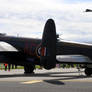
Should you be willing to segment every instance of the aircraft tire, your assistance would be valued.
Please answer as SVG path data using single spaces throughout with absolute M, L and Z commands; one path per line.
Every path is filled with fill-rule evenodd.
M 86 76 L 89 76 L 87 77 L 91 76 L 92 72 L 92 68 L 86 68 L 85 71 Z
M 33 73 L 33 72 L 35 68 L 35 66 L 31 64 L 29 65 L 25 65 L 24 68 L 24 72 L 25 74 L 29 74 Z

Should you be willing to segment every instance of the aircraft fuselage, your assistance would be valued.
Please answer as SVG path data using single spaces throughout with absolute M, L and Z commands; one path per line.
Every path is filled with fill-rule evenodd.
M 33 63 L 38 64 L 40 64 L 40 54 L 39 50 L 40 50 L 41 39 L 37 39 L 27 38 L 16 37 L 6 36 L 1 36 L 0 39 L 0 41 L 3 41 L 8 43 L 15 47 L 18 51 L 23 53 L 29 57 L 27 58 L 31 58 L 35 59 L 35 62 Z M 88 56 L 91 60 L 92 58 L 92 53 L 91 55 L 92 51 L 92 46 L 87 44 L 88 45 L 84 44 L 86 45 L 82 44 L 65 42 L 61 41 L 62 42 L 57 42 L 56 47 L 57 47 L 56 50 L 56 55 L 67 55 L 78 54 Z

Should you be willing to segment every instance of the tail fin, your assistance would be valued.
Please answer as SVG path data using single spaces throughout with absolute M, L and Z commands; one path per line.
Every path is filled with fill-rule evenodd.
M 44 29 L 42 40 L 41 45 L 41 54 L 40 61 L 42 65 L 43 65 L 45 69 L 50 69 L 55 67 L 56 63 L 56 29 L 55 25 L 54 20 L 50 19 L 46 22 Z

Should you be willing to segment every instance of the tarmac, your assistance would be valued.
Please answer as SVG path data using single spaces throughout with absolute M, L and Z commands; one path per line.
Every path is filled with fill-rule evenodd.
M 66 69 L 58 68 L 60 69 L 56 68 L 51 70 L 46 70 L 44 69 L 40 70 L 36 69 L 34 74 L 29 74 L 25 75 L 23 69 L 18 69 L 14 70 L 14 69 L 10 71 L 3 71 L 5 70 L 0 71 L 0 92 L 92 92 L 92 77 L 86 77 L 84 73 L 84 71 L 82 68 L 81 71 L 76 70 L 78 69 L 72 68 Z

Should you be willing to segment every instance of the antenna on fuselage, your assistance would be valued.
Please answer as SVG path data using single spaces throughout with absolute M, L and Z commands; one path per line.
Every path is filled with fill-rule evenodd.
M 19 37 L 19 34 L 17 34 L 17 37 Z

